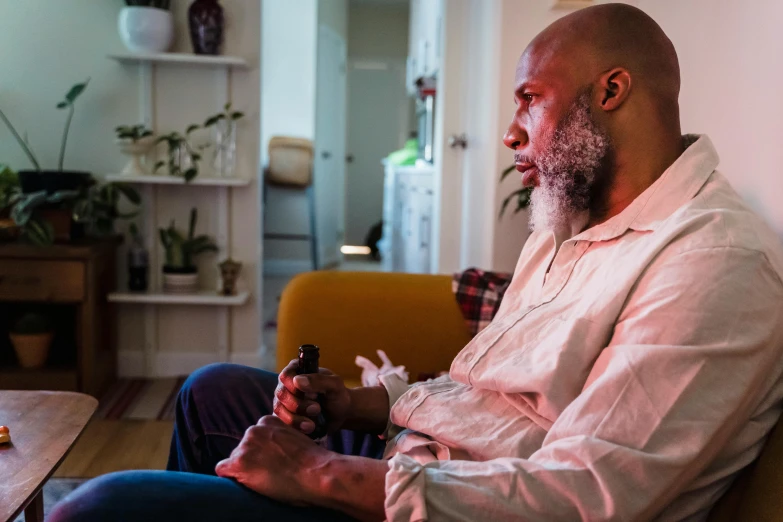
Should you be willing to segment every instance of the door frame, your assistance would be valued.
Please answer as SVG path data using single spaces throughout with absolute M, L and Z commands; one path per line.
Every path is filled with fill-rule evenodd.
M 443 15 L 440 36 L 441 63 L 437 81 L 435 136 L 435 200 L 432 226 L 437 232 L 433 251 L 431 273 L 454 273 L 475 264 L 487 269 L 492 267 L 495 220 L 495 198 L 497 191 L 497 177 L 494 172 L 498 163 L 497 146 L 471 148 L 471 143 L 495 139 L 498 127 L 498 92 L 497 85 L 500 57 L 500 37 L 502 25 L 502 3 L 498 1 L 474 0 L 439 0 Z M 449 147 L 449 137 L 467 133 L 468 153 L 472 154 L 471 162 L 464 162 L 466 151 Z M 472 60 L 491 60 L 486 78 L 476 79 L 466 57 Z M 490 115 L 467 132 L 469 111 L 485 112 Z M 486 39 L 487 35 L 493 36 L 483 50 L 485 56 L 476 56 L 475 45 L 478 39 Z M 470 164 L 483 165 L 492 172 L 464 172 Z M 474 9 L 492 9 L 486 16 L 475 17 Z

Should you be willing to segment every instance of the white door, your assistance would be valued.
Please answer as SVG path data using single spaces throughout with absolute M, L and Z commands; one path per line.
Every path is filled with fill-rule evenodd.
M 315 156 L 314 163 L 314 183 L 316 198 L 316 208 L 319 258 L 321 267 L 336 265 L 340 259 L 340 247 L 343 243 L 345 231 L 345 169 L 346 137 L 346 45 L 342 38 L 327 26 L 320 26 L 317 51 Z
M 495 215 L 494 201 L 499 173 L 494 172 L 497 156 L 498 131 L 497 110 L 497 86 L 492 84 L 498 78 L 500 40 L 501 2 L 488 2 L 484 0 L 442 0 L 443 22 L 441 40 L 441 63 L 438 76 L 436 108 L 435 155 L 435 175 L 433 222 L 437 240 L 432 247 L 433 273 L 451 273 L 471 266 L 490 267 L 492 262 L 492 245 Z M 467 144 L 462 147 L 462 136 Z
M 349 160 L 346 166 L 346 228 L 345 243 L 351 245 L 365 245 L 365 240 L 370 228 L 382 219 L 384 188 L 384 169 L 380 161 L 391 152 L 403 146 L 411 126 L 410 117 L 412 100 L 406 95 L 405 82 L 405 63 L 401 61 L 356 60 L 349 63 L 348 82 L 348 142 L 347 153 Z

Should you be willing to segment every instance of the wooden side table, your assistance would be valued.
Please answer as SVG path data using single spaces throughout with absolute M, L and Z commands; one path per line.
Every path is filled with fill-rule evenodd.
M 120 242 L 118 237 L 77 243 L 39 247 L 21 244 L 0 244 L 0 389 L 68 390 L 85 392 L 97 397 L 116 379 L 117 365 L 114 306 L 107 301 L 107 295 L 116 289 L 116 249 Z M 32 303 L 38 303 L 48 307 L 55 323 L 55 337 L 47 365 L 41 369 L 33 370 L 20 368 L 16 363 L 7 333 L 14 319 L 23 307 Z
M 43 522 L 43 486 L 71 449 L 94 413 L 99 403 L 96 399 L 80 393 L 35 391 L 0 391 L 0 424 L 9 426 L 12 440 L 11 444 L 0 444 L 0 522 L 13 521 L 24 509 L 26 522 Z

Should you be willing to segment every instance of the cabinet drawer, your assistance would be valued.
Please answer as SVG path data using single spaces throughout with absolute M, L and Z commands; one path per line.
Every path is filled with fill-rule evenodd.
M 78 261 L 35 261 L 20 259 L 5 259 L 0 261 L 0 299 L 7 301 L 52 301 L 67 302 L 82 301 L 84 297 L 85 276 L 83 263 Z

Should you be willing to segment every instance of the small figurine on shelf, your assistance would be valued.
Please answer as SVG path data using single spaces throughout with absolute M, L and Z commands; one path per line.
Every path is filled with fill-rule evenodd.
M 236 293 L 236 283 L 243 264 L 230 258 L 229 258 L 217 265 L 220 267 L 222 283 L 221 294 L 226 296 L 235 295 Z

